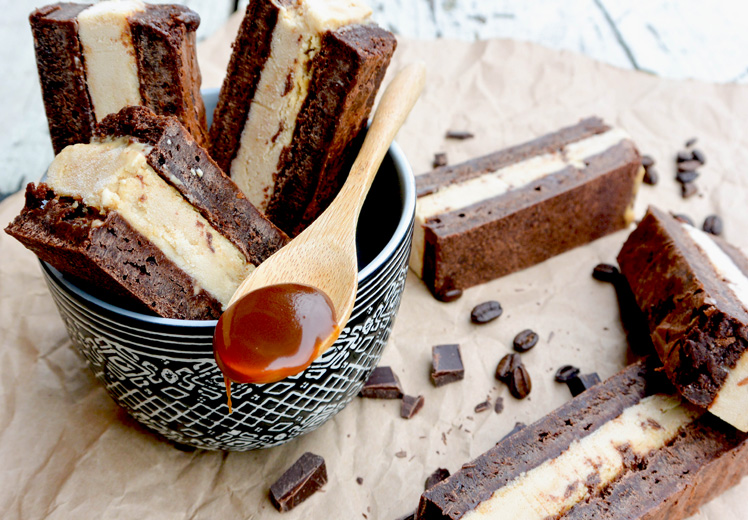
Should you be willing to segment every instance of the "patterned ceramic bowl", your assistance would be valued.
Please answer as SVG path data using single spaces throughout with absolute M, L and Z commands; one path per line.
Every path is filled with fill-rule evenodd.
M 142 314 L 118 307 L 88 293 L 47 264 L 42 263 L 43 273 L 74 346 L 82 353 L 95 375 L 113 399 L 142 424 L 175 442 L 208 449 L 249 450 L 275 446 L 315 429 L 345 407 L 358 392 L 380 358 L 399 306 L 407 270 L 415 206 L 415 188 L 412 172 L 402 151 L 393 143 L 379 171 L 360 216 L 357 237 L 359 253 L 359 285 L 352 317 L 333 346 L 300 374 L 272 384 L 232 384 L 233 414 L 228 414 L 223 377 L 213 358 L 212 337 L 216 322 L 166 319 Z M 213 98 L 207 94 L 206 105 Z

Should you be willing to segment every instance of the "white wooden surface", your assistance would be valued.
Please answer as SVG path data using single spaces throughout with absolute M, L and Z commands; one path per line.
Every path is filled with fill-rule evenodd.
M 370 0 L 376 21 L 399 35 L 425 39 L 442 37 L 460 39 L 510 38 L 535 42 L 549 47 L 577 52 L 620 67 L 638 69 L 673 78 L 691 78 L 708 81 L 748 83 L 748 29 L 748 0 L 625 0 L 395 0 Z M 32 41 L 27 18 L 32 9 L 49 2 L 34 0 L 0 0 L 3 16 L 0 20 L 0 78 L 0 156 L 4 160 L 0 173 L 0 195 L 15 191 L 28 181 L 37 180 L 53 157 L 36 72 Z M 219 29 L 233 8 L 234 0 L 181 0 L 202 15 L 202 22 L 198 35 L 204 37 Z M 246 0 L 241 0 L 240 9 L 246 5 Z M 153 0 L 162 4 L 169 0 Z

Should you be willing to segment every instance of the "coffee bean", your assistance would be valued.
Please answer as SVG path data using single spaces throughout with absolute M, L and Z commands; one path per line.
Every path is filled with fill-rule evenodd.
M 708 233 L 719 236 L 723 233 L 723 224 L 722 220 L 719 216 L 715 215 L 709 215 L 705 220 L 702 227 L 703 230 Z
M 620 274 L 619 270 L 617 267 L 610 264 L 600 263 L 593 269 L 592 276 L 597 280 L 605 282 L 614 282 Z
M 474 136 L 473 134 L 467 131 L 457 131 L 451 130 L 446 132 L 446 138 L 453 139 L 463 140 L 473 138 Z
M 532 388 L 531 380 L 528 372 L 524 364 L 520 364 L 519 366 L 515 367 L 508 382 L 509 390 L 514 397 L 518 399 L 523 399 L 528 396 Z
M 694 170 L 698 169 L 702 165 L 699 161 L 693 160 L 681 162 L 677 164 L 677 171 L 682 172 Z
M 676 160 L 677 163 L 693 160 L 694 158 L 692 152 L 688 151 L 681 151 L 677 153 Z
M 554 378 L 556 382 L 564 383 L 573 378 L 579 375 L 580 369 L 572 365 L 565 365 L 560 367 L 555 374 Z
M 445 153 L 435 153 L 434 156 L 433 163 L 432 163 L 434 168 L 445 166 L 448 164 L 447 154 Z
M 656 185 L 659 180 L 659 175 L 657 171 L 653 166 L 649 168 L 645 168 L 645 173 L 643 179 L 643 183 L 650 185 Z
M 684 171 L 679 171 L 676 175 L 676 180 L 682 184 L 687 184 L 692 182 L 699 177 L 699 172 L 692 170 L 688 170 Z
M 454 289 L 447 289 L 442 291 L 438 293 L 434 293 L 435 298 L 440 301 L 446 303 L 454 301 L 458 299 L 462 296 L 463 292 L 461 289 L 457 289 L 453 288 Z
M 501 316 L 503 310 L 499 302 L 495 301 L 486 301 L 474 307 L 471 313 L 471 322 L 478 324 L 483 324 L 491 321 Z
M 647 155 L 642 155 L 641 159 L 641 163 L 644 168 L 647 169 L 654 165 L 655 163 L 654 159 L 651 156 Z
M 520 356 L 515 353 L 511 353 L 504 356 L 498 363 L 495 374 L 496 379 L 506 382 L 510 377 L 515 368 L 522 364 Z
M 698 194 L 698 188 L 694 182 L 689 182 L 681 185 L 681 194 L 683 199 L 689 198 L 694 195 Z
M 674 214 L 671 216 L 677 220 L 684 223 L 694 226 L 694 222 L 688 215 L 682 214 Z
M 695 148 L 692 152 L 693 158 L 697 161 L 702 165 L 706 163 L 706 158 L 704 154 L 701 150 Z
M 526 352 L 534 347 L 537 343 L 539 339 L 538 334 L 533 331 L 528 329 L 522 331 L 516 335 L 513 341 L 513 347 L 515 351 L 520 352 Z
M 685 142 L 685 147 L 687 148 L 691 148 L 697 142 L 697 138 L 696 137 L 692 137 Z

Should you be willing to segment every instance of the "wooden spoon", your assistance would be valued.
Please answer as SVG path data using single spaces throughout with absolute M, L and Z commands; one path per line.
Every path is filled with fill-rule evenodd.
M 327 209 L 306 229 L 283 248 L 262 263 L 238 287 L 216 329 L 214 347 L 217 362 L 228 379 L 239 382 L 268 383 L 300 372 L 334 343 L 352 313 L 357 290 L 358 272 L 355 237 L 358 217 L 371 184 L 392 141 L 420 95 L 425 82 L 425 65 L 417 62 L 400 71 L 385 90 L 355 162 L 342 189 Z M 301 294 L 303 300 L 293 299 L 298 293 L 279 306 L 266 298 L 284 297 L 287 290 L 293 291 L 300 286 L 316 288 L 329 298 L 327 303 L 331 310 L 329 327 L 320 329 L 320 323 L 312 323 L 314 336 L 310 347 L 286 349 L 276 356 L 266 351 L 276 343 L 299 340 L 303 323 L 297 327 L 287 323 L 285 315 L 279 322 L 279 315 L 288 312 L 309 322 L 310 307 L 319 306 Z M 254 296 L 254 318 L 243 326 L 236 324 L 237 307 L 251 300 Z M 261 344 L 265 347 L 256 347 L 252 360 L 247 357 L 253 346 Z M 244 332 L 254 337 L 243 337 Z

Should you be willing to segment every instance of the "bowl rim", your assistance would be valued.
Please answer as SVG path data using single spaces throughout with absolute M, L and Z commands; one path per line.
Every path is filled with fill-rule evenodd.
M 401 242 L 407 235 L 415 214 L 416 196 L 415 178 L 410 165 L 404 153 L 396 141 L 392 141 L 387 153 L 395 167 L 395 171 L 399 180 L 403 208 L 396 228 L 386 245 L 382 249 L 358 274 L 358 284 L 360 285 L 385 263 L 386 259 L 392 257 Z M 88 293 L 64 277 L 62 273 L 44 261 L 40 261 L 42 267 L 55 282 L 80 299 L 114 314 L 118 314 L 133 320 L 159 326 L 196 327 L 215 327 L 218 320 L 194 320 L 167 318 L 149 315 L 126 309 L 107 302 Z

